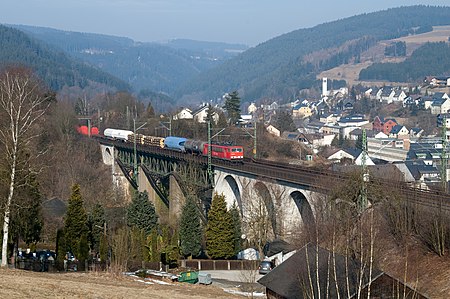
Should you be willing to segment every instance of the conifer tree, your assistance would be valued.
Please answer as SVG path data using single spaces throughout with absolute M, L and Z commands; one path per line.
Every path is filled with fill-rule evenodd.
M 147 192 L 135 192 L 132 201 L 127 209 L 127 224 L 132 227 L 136 227 L 144 231 L 147 236 L 151 233 L 152 229 L 156 226 L 158 218 L 154 207 L 153 203 L 149 201 Z
M 183 208 L 180 221 L 179 228 L 179 236 L 181 251 L 184 256 L 198 256 L 201 250 L 202 232 L 200 218 L 197 206 L 192 198 L 188 198 Z
M 208 213 L 208 222 L 206 232 L 206 241 L 207 253 L 212 259 L 229 258 L 234 255 L 234 233 L 231 215 L 227 210 L 225 196 L 221 195 L 215 194 L 213 198 L 211 208 Z
M 101 236 L 105 234 L 105 210 L 101 204 L 97 203 L 94 207 L 89 215 L 89 224 L 90 232 L 89 239 L 91 246 L 91 248 L 98 252 L 99 250 Z
M 241 235 L 242 237 L 241 221 L 240 212 L 236 204 L 234 203 L 229 212 L 231 216 L 233 227 L 234 250 L 234 254 L 236 255 L 241 251 L 242 247 L 242 242 Z
M 57 230 L 56 239 L 56 258 L 58 266 L 62 267 L 66 252 L 67 248 L 63 229 L 59 229 Z
M 21 205 L 16 207 L 13 210 L 13 214 L 11 229 L 11 237 L 17 241 L 21 238 L 27 245 L 40 241 L 40 236 L 43 226 L 43 217 L 41 208 L 42 200 L 42 196 L 39 189 L 39 183 L 37 182 L 37 178 L 35 174 L 30 173 L 28 176 L 29 183 L 21 182 L 23 186 L 17 189 L 17 195 L 20 199 Z
M 227 112 L 230 122 L 233 126 L 239 120 L 241 115 L 240 102 L 240 98 L 237 91 L 232 92 L 226 96 L 224 108 Z
M 88 232 L 87 219 L 87 215 L 85 209 L 83 205 L 83 201 L 80 190 L 80 186 L 77 184 L 72 185 L 72 193 L 69 201 L 65 219 L 64 234 L 67 250 L 75 254 L 75 256 L 79 256 L 77 255 L 84 252 L 79 252 L 80 244 L 80 240 L 83 235 L 86 236 Z
M 88 242 L 87 233 L 85 233 L 80 236 L 80 240 L 78 244 L 78 248 L 77 250 L 78 254 L 77 257 L 78 259 L 84 267 L 84 262 L 88 259 L 89 255 L 89 246 Z

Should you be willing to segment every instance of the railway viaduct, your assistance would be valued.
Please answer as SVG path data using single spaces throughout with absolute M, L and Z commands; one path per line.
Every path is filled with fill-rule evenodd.
M 314 202 L 317 194 L 311 190 L 309 185 L 290 181 L 288 176 L 281 179 L 279 173 L 269 172 L 264 165 L 253 167 L 243 164 L 236 164 L 226 161 L 213 161 L 214 183 L 209 180 L 207 169 L 207 157 L 192 156 L 177 152 L 169 151 L 157 148 L 145 148 L 137 145 L 138 175 L 138 185 L 133 179 L 134 150 L 133 145 L 117 141 L 99 139 L 104 164 L 111 166 L 112 182 L 114 186 L 128 197 L 132 196 L 130 185 L 142 192 L 147 191 L 150 199 L 155 205 L 159 215 L 171 222 L 177 219 L 181 213 L 181 208 L 190 192 L 199 194 L 202 200 L 201 205 L 208 210 L 213 194 L 224 194 L 229 208 L 234 204 L 238 206 L 243 222 L 249 222 L 253 219 L 260 218 L 268 219 L 269 236 L 287 239 L 296 234 L 301 226 L 314 224 Z
M 229 207 L 236 203 L 239 209 L 245 224 L 263 216 L 269 219 L 268 231 L 271 236 L 289 239 L 302 229 L 307 229 L 313 225 L 321 203 L 321 193 L 331 187 L 326 184 L 339 184 L 344 182 L 342 175 L 329 172 L 322 172 L 304 168 L 261 161 L 257 163 L 246 160 L 243 164 L 220 160 L 212 160 L 213 181 L 208 174 L 207 157 L 187 155 L 183 153 L 152 147 L 136 146 L 136 160 L 139 167 L 137 183 L 133 175 L 134 158 L 135 154 L 133 144 L 102 138 L 98 138 L 102 152 L 103 163 L 111 166 L 113 185 L 130 197 L 130 186 L 141 191 L 147 191 L 161 218 L 175 224 L 181 212 L 182 207 L 187 197 L 193 195 L 200 196 L 199 207 L 203 213 L 202 217 L 206 222 L 206 212 L 209 208 L 213 194 L 224 194 Z M 450 199 L 448 194 L 435 191 L 431 192 L 412 188 L 405 183 L 396 182 L 395 188 L 402 192 L 410 204 L 421 205 L 426 208 L 450 211 Z M 382 186 L 389 184 L 389 181 L 374 181 Z

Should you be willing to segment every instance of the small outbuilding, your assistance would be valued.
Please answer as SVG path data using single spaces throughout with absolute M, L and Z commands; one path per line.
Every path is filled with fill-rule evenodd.
M 361 298 L 367 298 L 368 287 L 370 283 L 370 292 L 371 298 L 391 298 L 392 294 L 403 294 L 404 290 L 406 295 L 404 298 L 410 298 L 425 299 L 426 297 L 420 294 L 412 288 L 401 282 L 397 279 L 377 269 L 373 269 L 370 275 L 368 265 L 363 266 L 355 259 L 331 252 L 314 244 L 307 244 L 299 250 L 293 255 L 270 272 L 257 281 L 266 287 L 266 298 L 277 299 L 329 298 L 357 298 L 358 288 Z

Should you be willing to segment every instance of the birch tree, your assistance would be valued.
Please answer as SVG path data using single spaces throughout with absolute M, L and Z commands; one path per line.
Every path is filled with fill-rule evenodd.
M 1 266 L 7 267 L 7 246 L 9 238 L 9 231 L 11 219 L 11 207 L 13 203 L 15 189 L 20 187 L 17 182 L 20 175 L 25 175 L 21 168 L 25 165 L 30 165 L 30 161 L 37 155 L 19 155 L 29 148 L 33 139 L 39 136 L 39 132 L 33 130 L 35 126 L 44 114 L 50 104 L 50 96 L 46 96 L 37 79 L 28 71 L 24 69 L 14 68 L 9 68 L 0 75 L 0 143 L 9 174 L 9 178 L 7 178 L 7 185 L 6 200 L 4 201 L 3 224 L 2 259 Z M 23 177 L 21 181 L 28 181 Z M 21 160 L 23 157 L 26 161 Z

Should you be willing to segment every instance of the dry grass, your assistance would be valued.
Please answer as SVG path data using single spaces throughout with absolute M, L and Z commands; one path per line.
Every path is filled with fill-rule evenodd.
M 419 242 L 415 242 L 412 240 L 407 251 L 404 247 L 399 247 L 393 242 L 383 242 L 384 250 L 382 256 L 380 256 L 380 267 L 389 274 L 403 281 L 405 274 L 405 262 L 407 262 L 407 282 L 411 287 L 416 287 L 419 292 L 426 295 L 430 298 L 438 298 L 447 299 L 450 295 L 450 256 L 440 257 L 432 253 Z
M 372 81 L 368 82 L 360 81 L 358 79 L 360 71 L 365 68 L 376 62 L 381 62 L 385 63 L 390 62 L 395 62 L 397 63 L 402 61 L 406 58 L 388 58 L 384 57 L 384 49 L 386 45 L 396 41 L 404 41 L 407 45 L 407 56 L 411 55 L 411 53 L 422 45 L 427 42 L 432 42 L 447 41 L 450 36 L 450 26 L 434 26 L 432 32 L 425 33 L 412 36 L 408 36 L 397 39 L 385 41 L 381 41 L 372 47 L 367 51 L 361 54 L 361 63 L 353 64 L 345 64 L 323 72 L 316 77 L 320 79 L 324 77 L 337 80 L 346 80 L 351 86 L 359 83 L 372 86 L 382 86 L 387 83 L 383 81 L 378 82 Z M 401 83 L 389 82 L 389 85 L 393 86 L 400 85 L 405 85 Z
M 192 285 L 184 283 L 177 283 L 173 285 L 149 285 L 136 281 L 132 278 L 104 273 L 47 273 L 31 272 L 20 270 L 6 270 L 2 269 L 0 272 L 0 298 L 8 298 L 12 299 L 19 298 L 131 298 L 196 298 L 200 299 L 205 298 L 237 298 L 214 286 Z

